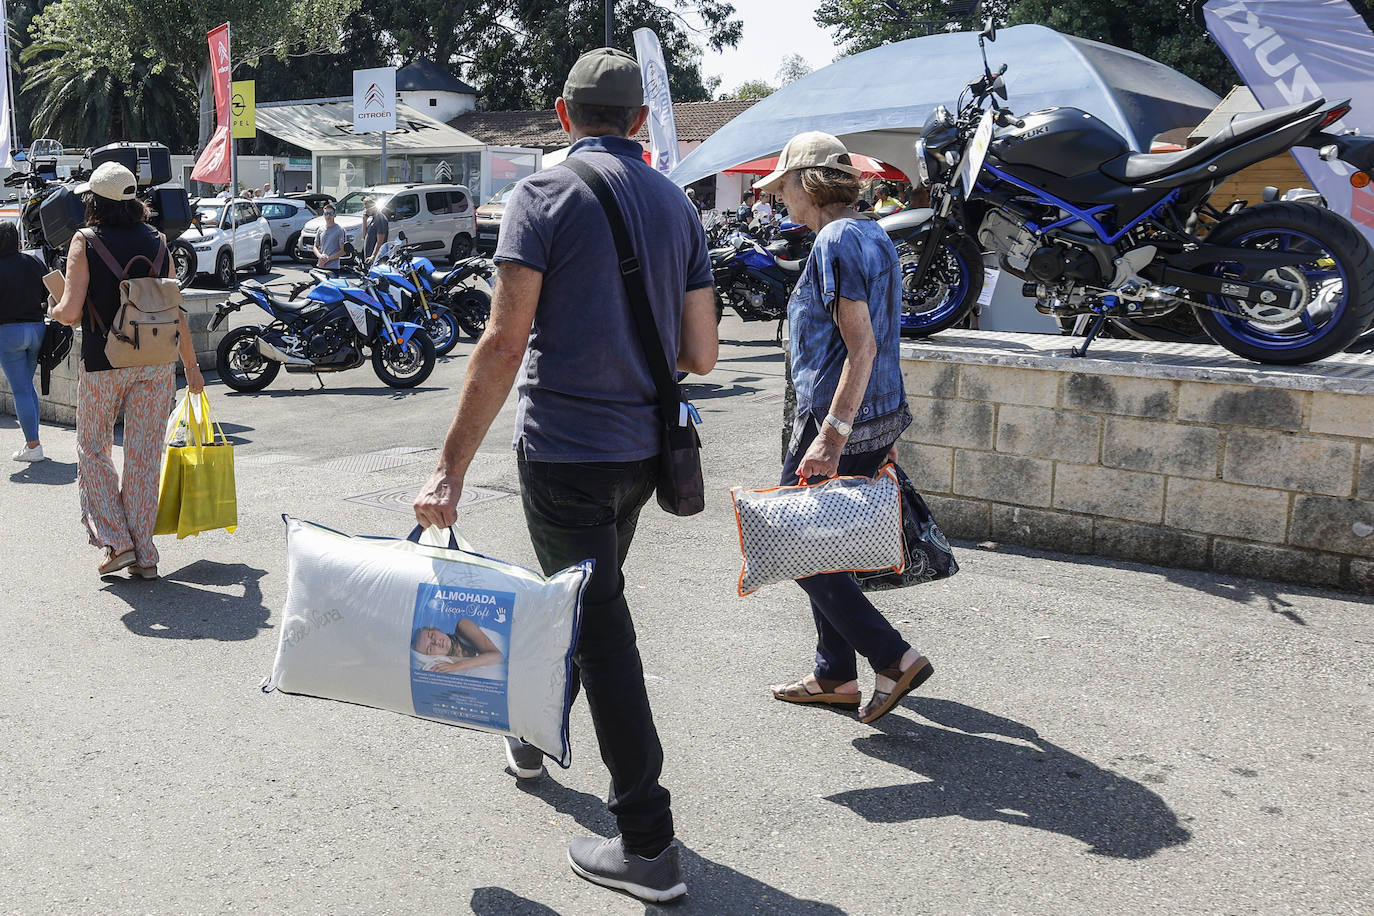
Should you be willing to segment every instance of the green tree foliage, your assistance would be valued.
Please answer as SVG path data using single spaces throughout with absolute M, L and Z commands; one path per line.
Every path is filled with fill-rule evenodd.
M 264 63 L 258 68 L 259 98 L 316 97 L 351 94 L 351 70 L 427 58 L 478 88 L 482 106 L 491 110 L 551 108 L 572 64 L 581 53 L 604 44 L 604 0 L 364 0 L 363 5 L 341 23 L 342 47 L 338 55 L 323 59 Z M 708 100 L 716 86 L 701 73 L 701 46 L 718 49 L 738 43 L 742 27 L 731 4 L 722 0 L 618 0 L 614 6 L 613 45 L 633 52 L 632 31 L 643 26 L 654 29 L 663 47 L 675 101 Z
M 1001 25 L 1036 23 L 1069 34 L 1131 50 L 1172 67 L 1220 93 L 1239 80 L 1204 28 L 1200 10 L 1203 0 L 1135 0 L 1127 4 L 1116 0 L 998 0 L 982 3 L 974 10 L 966 0 L 897 0 L 905 15 L 896 14 L 884 0 L 825 0 L 814 15 L 818 24 L 834 32 L 844 54 L 852 54 L 895 41 L 928 34 L 932 26 L 919 20 L 949 21 L 961 29 L 978 29 L 977 16 L 992 16 Z
M 782 86 L 789 84 L 811 73 L 813 69 L 801 54 L 791 53 L 784 56 L 776 73 L 777 78 Z
M 747 80 L 731 92 L 724 93 L 719 97 L 723 100 L 741 100 L 762 99 L 772 94 L 778 89 L 763 79 Z
M 206 32 L 224 22 L 231 22 L 235 77 L 241 77 L 241 65 L 264 59 L 326 52 L 337 48 L 340 37 L 339 22 L 358 6 L 360 0 L 206 0 L 189 4 L 181 0 L 55 0 L 34 17 L 29 29 L 32 47 L 24 59 L 31 74 L 24 81 L 25 88 L 43 100 L 52 91 L 75 97 L 82 92 L 125 94 L 128 115 L 112 115 L 112 122 L 152 130 L 149 120 L 170 119 L 177 129 L 147 137 L 185 148 L 187 137 L 205 136 L 212 117 Z M 79 144 L 70 137 L 87 136 L 88 119 L 67 120 L 85 107 L 72 102 L 54 116 L 41 115 L 45 129 L 67 143 Z M 48 86 L 52 76 L 67 77 L 61 87 Z M 167 105 L 172 108 L 153 116 L 152 107 Z M 200 91 L 200 119 L 197 115 L 195 90 Z M 151 78 L 153 87 L 142 85 Z

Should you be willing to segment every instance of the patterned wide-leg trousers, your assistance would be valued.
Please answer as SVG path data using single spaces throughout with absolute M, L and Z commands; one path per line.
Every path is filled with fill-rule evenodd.
M 82 515 L 92 546 L 113 548 L 116 554 L 134 549 L 138 566 L 156 566 L 159 556 L 153 542 L 165 424 L 170 413 L 175 392 L 174 367 L 170 365 L 79 372 L 77 404 L 78 468 Z M 120 412 L 124 415 L 122 487 L 112 459 L 113 429 Z

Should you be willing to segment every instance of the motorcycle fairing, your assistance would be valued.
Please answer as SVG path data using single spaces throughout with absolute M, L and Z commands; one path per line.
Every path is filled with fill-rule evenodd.
M 392 323 L 392 326 L 400 336 L 403 345 L 407 345 L 416 332 L 424 330 L 420 325 L 412 322 L 400 321 Z

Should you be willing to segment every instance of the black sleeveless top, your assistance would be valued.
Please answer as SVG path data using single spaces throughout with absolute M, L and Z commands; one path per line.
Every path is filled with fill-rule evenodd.
M 91 243 L 86 241 L 86 258 L 90 277 L 88 297 L 82 320 L 82 359 L 85 372 L 112 370 L 105 354 L 106 336 L 89 314 L 94 309 L 108 330 L 119 308 L 119 284 L 123 278 L 113 273 Z M 97 227 L 94 231 L 119 265 L 125 265 L 140 254 L 154 260 L 162 243 L 160 235 L 150 224 L 142 223 L 134 226 L 114 227 Z M 147 263 L 140 261 L 132 266 L 130 278 L 150 277 L 150 269 Z M 169 276 L 170 254 L 164 257 L 163 276 Z

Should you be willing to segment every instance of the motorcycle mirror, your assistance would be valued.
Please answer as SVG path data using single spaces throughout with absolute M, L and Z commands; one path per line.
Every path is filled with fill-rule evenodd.
M 996 28 L 994 19 L 990 17 L 985 22 L 983 29 L 979 33 L 980 40 L 984 38 L 990 42 L 996 42 Z
M 406 232 L 402 231 L 397 234 L 397 241 L 403 244 L 407 241 Z
M 1000 73 L 991 85 L 990 90 L 994 95 L 999 96 L 1002 100 L 1006 101 L 1008 97 L 1003 77 Z

